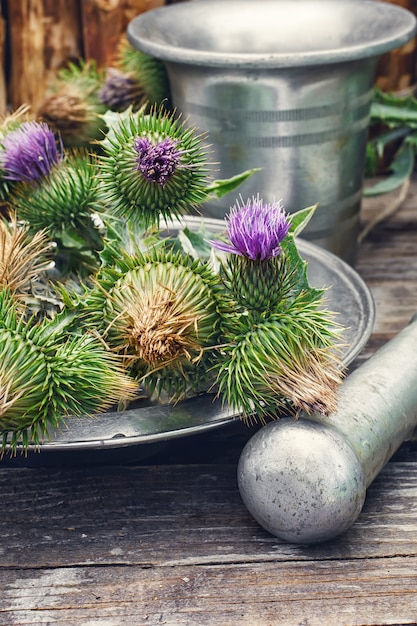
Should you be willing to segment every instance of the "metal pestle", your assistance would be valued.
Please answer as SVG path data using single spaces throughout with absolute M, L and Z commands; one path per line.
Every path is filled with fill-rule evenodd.
M 284 418 L 263 427 L 249 440 L 242 452 L 238 466 L 238 485 L 243 500 L 251 515 L 270 533 L 289 542 L 307 544 L 328 540 L 347 530 L 359 516 L 365 500 L 367 489 L 384 465 L 417 425 L 417 321 L 414 317 L 412 322 L 360 367 L 347 377 L 340 389 L 338 411 L 327 417 L 316 414 L 295 421 L 290 418 Z

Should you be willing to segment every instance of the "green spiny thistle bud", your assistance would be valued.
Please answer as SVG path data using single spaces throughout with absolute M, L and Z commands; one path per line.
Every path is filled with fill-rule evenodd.
M 226 337 L 221 356 L 215 367 L 219 395 L 236 409 L 240 408 L 245 416 L 257 416 L 262 420 L 284 409 L 296 414 L 301 410 L 328 413 L 336 407 L 336 390 L 342 379 L 341 367 L 335 351 L 336 325 L 322 306 L 323 291 L 312 288 L 308 283 L 306 262 L 300 257 L 293 237 L 310 218 L 315 206 L 290 217 L 285 215 L 281 203 L 264 204 L 259 196 L 232 208 L 228 221 L 228 235 L 230 243 L 219 241 L 211 242 L 214 247 L 231 255 L 225 266 L 225 285 L 231 292 L 241 313 L 234 318 L 235 326 L 225 330 Z
M 197 390 L 204 380 L 207 388 L 208 371 L 213 357 L 212 350 L 217 344 L 221 335 L 220 324 L 222 317 L 226 317 L 229 309 L 217 276 L 209 268 L 207 264 L 185 257 L 181 254 L 156 249 L 148 253 L 127 258 L 116 267 L 102 269 L 96 280 L 97 287 L 87 300 L 88 324 L 93 321 L 99 327 L 104 340 L 112 351 L 123 356 L 131 372 L 153 392 L 168 394 L 173 402 L 188 392 Z
M 227 260 L 224 270 L 226 284 L 239 306 L 252 312 L 256 311 L 260 313 L 275 310 L 283 300 L 287 298 L 292 288 L 292 277 L 291 268 L 286 255 L 282 255 L 265 260 L 253 260 L 232 254 Z
M 20 440 L 24 447 L 31 443 L 38 444 L 63 422 L 67 415 L 88 415 L 105 409 L 121 399 L 132 398 L 136 385 L 121 371 L 115 358 L 103 348 L 102 344 L 91 335 L 71 336 L 66 332 L 70 321 L 60 316 L 51 321 L 46 319 L 36 324 L 28 324 L 26 319 L 18 313 L 11 296 L 5 289 L 0 294 L 0 431 L 3 449 L 7 441 L 14 450 Z
M 133 221 L 147 228 L 153 225 L 159 225 L 161 218 L 174 218 L 202 203 L 207 196 L 206 190 L 208 170 L 205 164 L 206 154 L 202 145 L 202 138 L 196 134 L 195 130 L 186 126 L 170 115 L 162 111 L 144 114 L 143 110 L 135 113 L 129 112 L 119 116 L 117 121 L 101 144 L 105 153 L 100 162 L 101 183 L 100 187 L 109 211 L 116 215 Z
M 224 346 L 222 358 L 216 366 L 219 395 L 232 406 L 241 409 L 245 417 L 256 416 L 262 420 L 269 416 L 274 418 L 282 409 L 296 414 L 301 410 L 308 412 L 319 411 L 326 415 L 336 409 L 336 390 L 343 377 L 339 361 L 335 352 L 335 328 L 319 307 L 320 302 L 311 302 L 305 294 L 300 294 L 284 312 L 268 314 L 262 321 L 253 324 L 247 316 L 241 317 L 238 336 L 228 346 Z
M 51 126 L 55 131 L 60 133 L 65 145 L 70 148 L 87 146 L 93 142 L 102 138 L 105 127 L 102 116 L 108 108 L 99 100 L 98 93 L 104 81 L 103 73 L 98 70 L 94 62 L 86 63 L 82 61 L 78 66 L 70 62 L 69 67 L 59 71 L 55 81 L 51 88 L 51 92 L 38 109 L 37 116 Z
M 106 73 L 106 79 L 98 94 L 100 101 L 113 111 L 123 111 L 130 107 L 135 110 L 144 105 L 150 106 L 160 105 L 164 102 L 166 106 L 170 99 L 170 90 L 168 76 L 163 62 L 136 49 L 128 41 L 124 36 L 120 43 L 115 67 L 107 68 Z
M 98 254 L 102 247 L 102 236 L 94 220 L 95 211 L 101 208 L 98 201 L 95 162 L 94 157 L 81 152 L 69 155 L 50 171 L 49 175 L 31 184 L 22 184 L 15 189 L 13 202 L 18 218 L 28 223 L 33 233 L 43 229 L 56 244 L 55 260 L 60 273 L 66 274 L 72 271 L 82 275 L 87 275 L 97 270 Z
M 278 305 L 290 287 L 291 268 L 282 250 L 281 244 L 290 231 L 290 222 L 280 202 L 265 205 L 258 195 L 242 204 L 238 202 L 231 209 L 227 219 L 227 233 L 230 243 L 219 241 L 211 241 L 212 246 L 230 255 L 224 270 L 228 287 L 239 305 L 251 311 L 265 311 L 272 310 Z

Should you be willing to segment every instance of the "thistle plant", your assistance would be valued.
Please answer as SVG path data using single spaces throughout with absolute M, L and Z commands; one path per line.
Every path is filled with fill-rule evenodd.
M 134 110 L 144 105 L 146 101 L 143 96 L 143 92 L 140 86 L 133 77 L 117 68 L 109 67 L 106 71 L 105 81 L 98 93 L 99 100 L 108 110 L 115 111 L 123 111 L 130 107 Z
M 18 225 L 16 217 L 13 213 L 8 219 L 0 219 L 0 289 L 7 289 L 16 299 L 23 298 L 31 293 L 34 285 L 48 269 L 50 265 L 51 246 L 44 231 L 38 231 L 32 236 L 29 232 L 27 225 Z
M 42 231 L 54 242 L 56 266 L 62 275 L 76 273 L 85 276 L 95 271 L 98 264 L 98 253 L 102 247 L 102 236 L 95 217 L 96 213 L 101 207 L 97 198 L 96 165 L 95 156 L 81 150 L 71 153 L 64 150 L 60 134 L 56 135 L 45 122 L 23 122 L 18 128 L 6 134 L 2 142 L 3 148 L 0 152 L 0 162 L 5 180 L 13 180 L 15 185 L 6 199 L 19 219 L 25 222 L 32 234 Z
M 15 129 L 5 134 L 1 141 L 0 160 L 0 167 L 3 173 L 3 178 L 10 181 L 19 182 L 32 182 L 49 175 L 54 166 L 61 162 L 64 157 L 62 142 L 58 141 L 53 131 L 43 122 L 29 121 L 24 122 Z
M 38 444 L 53 433 L 56 428 L 63 424 L 67 415 L 90 415 L 103 410 L 122 399 L 133 397 L 136 386 L 119 368 L 114 356 L 105 350 L 100 342 L 91 335 L 73 336 L 67 331 L 71 318 L 58 317 L 53 320 L 46 319 L 32 325 L 17 309 L 9 291 L 3 288 L 0 292 L 0 429 L 3 449 L 8 444 L 13 452 L 20 442 L 25 449 L 30 443 Z
M 311 288 L 306 276 L 306 264 L 299 256 L 294 239 L 310 218 L 315 206 L 290 217 L 285 214 L 280 203 L 266 204 L 257 196 L 232 208 L 228 220 L 228 242 L 216 241 L 211 242 L 214 247 L 231 255 L 224 262 L 224 276 L 225 286 L 235 298 L 237 312 L 234 325 L 226 331 L 224 344 L 215 366 L 218 394 L 230 405 L 241 410 L 246 418 L 257 417 L 262 420 L 284 410 L 297 415 L 300 410 L 308 412 L 319 411 L 326 414 L 336 409 L 336 390 L 342 379 L 342 371 L 335 350 L 336 326 L 329 313 L 323 309 L 322 298 L 324 291 Z
M 290 219 L 280 202 L 264 203 L 258 195 L 244 203 L 241 198 L 232 208 L 226 220 L 229 242 L 219 241 L 211 241 L 212 247 L 229 254 L 225 270 L 229 289 L 239 305 L 251 311 L 262 311 L 273 310 L 281 301 L 287 290 L 291 289 L 291 270 L 288 266 L 287 257 L 282 254 L 281 243 L 290 231 Z
M 0 166 L 4 184 L 13 184 L 7 195 L 10 219 L 0 222 L 0 439 L 14 448 L 40 442 L 62 424 L 66 415 L 89 415 L 132 396 L 140 384 L 153 396 L 176 402 L 186 396 L 211 389 L 247 419 L 265 419 L 283 411 L 298 415 L 299 411 L 330 413 L 336 407 L 336 392 L 343 375 L 337 355 L 338 327 L 324 306 L 324 290 L 312 288 L 294 240 L 311 217 L 314 206 L 289 216 L 280 202 L 265 203 L 259 195 L 244 201 L 241 197 L 231 209 L 226 222 L 226 236 L 215 241 L 212 236 L 180 229 L 176 237 L 166 237 L 161 231 L 170 221 L 198 208 L 207 198 L 231 192 L 256 170 L 246 171 L 228 180 L 211 180 L 206 137 L 164 108 L 131 107 L 119 113 L 107 111 L 97 123 L 96 100 L 99 76 L 85 66 L 61 74 L 66 98 L 73 88 L 82 91 L 88 105 L 77 135 L 85 142 L 95 134 L 87 119 L 107 131 L 94 153 L 66 148 L 62 136 L 44 121 L 21 121 L 0 131 Z M 45 316 L 37 313 L 51 293 L 54 305 Z M 126 68 L 129 74 L 135 55 L 126 49 Z
M 103 246 L 101 220 L 95 215 L 101 208 L 97 193 L 96 164 L 94 155 L 81 152 L 69 154 L 43 178 L 30 186 L 22 185 L 16 188 L 13 197 L 13 205 L 18 217 L 29 225 L 31 232 L 44 231 L 55 244 L 55 262 L 58 270 L 62 276 L 76 274 L 85 277 L 96 271 L 99 263 L 99 253 Z
M 166 70 L 163 62 L 134 48 L 124 36 L 120 42 L 116 60 L 115 67 L 107 68 L 105 81 L 98 93 L 100 101 L 113 111 L 123 111 L 131 107 L 134 111 L 144 106 L 150 107 L 164 103 L 166 107 L 170 99 L 170 88 Z
M 159 395 L 164 394 L 173 402 L 188 394 L 208 387 L 207 373 L 212 365 L 213 351 L 221 336 L 221 320 L 227 318 L 230 302 L 223 292 L 219 278 L 206 263 L 157 246 L 148 252 L 120 258 L 113 266 L 105 267 L 97 274 L 95 289 L 87 296 L 83 314 L 87 325 L 96 327 L 110 350 L 121 357 L 130 373 L 153 394 Z
M 187 127 L 172 115 L 161 110 L 148 114 L 141 110 L 119 117 L 102 143 L 104 154 L 100 161 L 101 183 L 101 190 L 109 211 L 128 220 L 141 224 L 145 228 L 159 224 L 161 219 L 176 217 L 196 206 L 200 205 L 206 197 L 208 170 L 206 163 L 207 155 L 202 143 L 202 137 L 196 134 L 195 130 Z
M 102 116 L 108 108 L 102 103 L 98 95 L 104 80 L 103 71 L 99 70 L 94 62 L 88 63 L 80 60 L 79 64 L 70 63 L 67 68 L 61 69 L 51 87 L 50 92 L 38 108 L 37 117 L 47 123 L 55 132 L 60 134 L 65 146 L 70 148 L 91 146 L 95 141 L 102 139 L 105 129 Z

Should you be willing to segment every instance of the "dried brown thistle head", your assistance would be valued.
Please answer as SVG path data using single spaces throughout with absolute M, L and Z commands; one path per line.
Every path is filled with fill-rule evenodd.
M 327 415 L 337 410 L 337 391 L 343 377 L 340 360 L 327 348 L 323 349 L 317 348 L 313 351 L 306 351 L 301 362 L 293 362 L 290 367 L 284 363 L 280 364 L 280 375 L 266 377 L 270 389 L 280 395 L 286 397 L 290 400 L 296 412 L 303 411 L 309 414 L 317 412 Z
M 45 232 L 39 231 L 32 236 L 28 231 L 28 227 L 19 225 L 15 215 L 11 213 L 9 221 L 0 218 L 0 288 L 7 288 L 12 294 L 27 294 L 30 290 L 31 282 L 46 270 L 50 264 L 48 257 L 50 254 L 51 244 Z
M 186 360 L 190 362 L 198 360 L 202 352 L 201 342 L 198 338 L 198 324 L 202 316 L 194 307 L 187 307 L 187 300 L 180 293 L 175 293 L 159 284 L 151 293 L 145 291 L 141 298 L 129 302 L 122 316 L 124 320 L 124 331 L 126 343 L 134 348 L 135 358 L 146 362 L 151 370 L 155 371 L 175 361 Z

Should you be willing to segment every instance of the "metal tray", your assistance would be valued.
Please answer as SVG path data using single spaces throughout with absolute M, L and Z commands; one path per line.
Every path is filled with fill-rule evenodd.
M 65 425 L 48 441 L 37 447 L 32 446 L 26 459 L 30 465 L 31 452 L 41 450 L 42 455 L 50 453 L 106 451 L 135 447 L 134 455 L 138 459 L 148 456 L 158 444 L 177 438 L 200 433 L 226 424 L 239 417 L 238 413 L 231 411 L 211 394 L 203 394 L 197 397 L 186 400 L 175 405 L 146 405 L 120 412 L 100 414 L 91 418 L 68 418 Z M 302 239 L 298 239 L 297 244 L 300 254 L 308 263 L 308 275 L 311 284 L 318 288 L 327 287 L 326 308 L 339 314 L 336 320 L 347 329 L 342 337 L 346 346 L 342 354 L 344 364 L 349 365 L 364 347 L 372 331 L 375 313 L 373 300 L 369 290 L 355 270 L 339 258 L 323 249 Z M 204 218 L 204 224 L 208 231 L 217 232 L 224 229 L 224 221 Z M 186 225 L 192 229 L 197 229 L 203 218 L 189 217 Z M 167 230 L 179 230 L 176 225 Z

